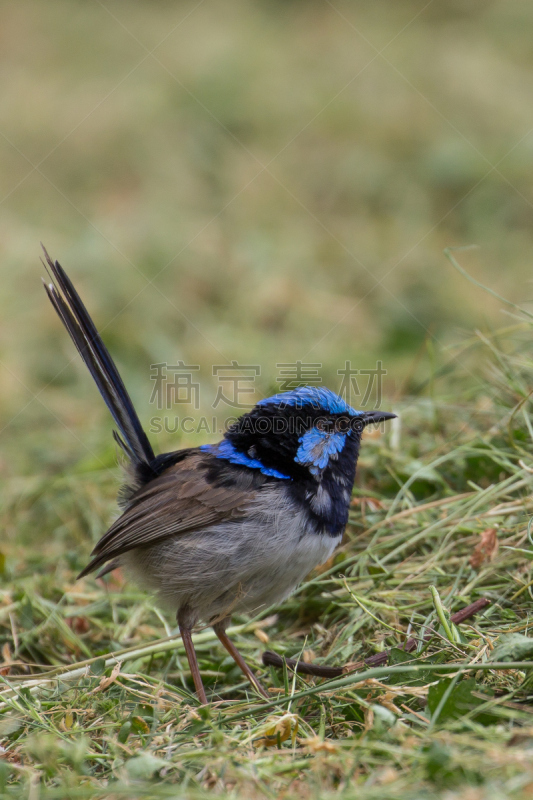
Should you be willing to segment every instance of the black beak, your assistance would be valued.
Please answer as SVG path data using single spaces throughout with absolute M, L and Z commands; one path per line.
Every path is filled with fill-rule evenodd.
M 396 414 L 388 412 L 384 412 L 379 410 L 374 410 L 372 411 L 364 412 L 363 417 L 365 426 L 396 418 L 397 416 Z

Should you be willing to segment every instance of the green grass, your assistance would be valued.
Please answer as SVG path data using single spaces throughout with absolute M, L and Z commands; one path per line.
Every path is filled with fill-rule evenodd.
M 114 575 L 106 583 L 90 578 L 76 584 L 73 577 L 85 560 L 89 538 L 97 536 L 113 506 L 108 469 L 74 471 L 48 479 L 15 482 L 5 490 L 4 524 L 37 541 L 36 528 L 49 538 L 45 547 L 29 550 L 13 537 L 2 549 L 4 558 L 0 634 L 4 662 L 13 664 L 2 677 L 0 796 L 41 798 L 128 797 L 202 797 L 212 792 L 222 797 L 382 798 L 529 797 L 532 785 L 533 697 L 530 629 L 532 544 L 526 528 L 533 508 L 528 395 L 533 369 L 526 347 L 531 339 L 531 325 L 517 322 L 510 331 L 494 333 L 477 351 L 484 386 L 461 403 L 444 395 L 445 381 L 435 378 L 435 393 L 443 399 L 400 401 L 401 429 L 365 440 L 350 523 L 344 544 L 327 570 L 311 576 L 280 608 L 266 609 L 253 620 L 235 619 L 234 639 L 273 695 L 269 705 L 253 693 L 207 629 L 196 634 L 197 647 L 211 705 L 200 709 L 193 694 L 184 651 L 172 623 L 146 596 Z M 402 644 L 408 630 L 420 639 L 419 651 L 408 654 L 392 649 L 392 666 L 361 670 L 327 682 L 260 666 L 264 649 L 329 665 L 343 665 Z M 454 629 L 446 616 L 483 596 L 492 603 L 476 617 Z M 474 569 L 470 561 L 482 532 L 494 527 L 499 548 Z M 429 626 L 434 626 L 431 640 L 421 641 Z M 465 381 L 458 366 L 454 379 Z
M 533 790 L 531 670 L 492 668 L 491 663 L 528 662 L 532 575 L 527 525 L 532 513 L 531 320 L 464 279 L 442 256 L 445 246 L 480 245 L 459 258 L 474 278 L 513 302 L 528 304 L 533 236 L 531 221 L 531 4 L 520 0 L 480 2 L 262 0 L 210 2 L 23 0 L 2 6 L 0 141 L 2 184 L 0 199 L 0 682 L 0 798 L 126 797 L 363 798 L 470 800 L 530 797 Z M 144 423 L 150 423 L 150 364 L 180 360 L 201 366 L 202 404 L 194 416 L 212 415 L 215 364 L 260 364 L 257 398 L 275 389 L 278 362 L 320 361 L 324 383 L 335 390 L 344 361 L 367 370 L 380 358 L 387 370 L 382 407 L 400 412 L 402 425 L 364 443 L 346 542 L 328 572 L 314 575 L 285 604 L 253 620 L 235 619 L 237 644 L 273 691 L 271 708 L 255 697 L 209 631 L 198 632 L 200 659 L 213 706 L 199 715 L 179 637 L 169 644 L 175 623 L 130 584 L 73 580 L 114 515 L 120 475 L 107 412 L 41 291 L 38 241 L 42 240 L 71 273 L 116 359 Z M 361 687 L 357 675 L 329 684 L 261 667 L 264 649 L 338 666 L 396 646 L 432 625 L 434 638 L 408 660 L 418 673 L 397 662 Z M 481 596 L 492 600 L 489 609 L 449 633 L 436 611 L 452 613 Z M 496 528 L 499 552 L 475 569 L 469 563 L 483 530 Z M 205 434 L 163 434 L 154 441 L 159 451 L 207 442 Z M 455 676 L 445 670 L 474 662 L 480 668 Z M 122 668 L 107 686 L 114 664 L 116 652 Z

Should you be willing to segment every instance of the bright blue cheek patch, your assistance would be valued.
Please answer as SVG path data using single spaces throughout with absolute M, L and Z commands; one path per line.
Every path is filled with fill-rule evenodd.
M 309 467 L 311 473 L 316 474 L 325 468 L 328 464 L 330 458 L 341 451 L 344 447 L 346 440 L 346 434 L 338 432 L 330 434 L 317 428 L 313 428 L 299 438 L 300 445 L 296 456 L 295 461 L 305 466 Z
M 232 443 L 224 438 L 220 443 L 212 445 L 204 445 L 200 447 L 201 450 L 212 453 L 218 458 L 226 460 L 233 464 L 259 470 L 264 475 L 290 481 L 290 477 L 272 468 L 265 467 L 258 459 L 251 458 L 244 453 L 235 449 Z

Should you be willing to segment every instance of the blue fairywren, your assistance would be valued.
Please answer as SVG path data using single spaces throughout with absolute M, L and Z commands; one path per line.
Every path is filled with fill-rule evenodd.
M 89 370 L 119 430 L 113 435 L 129 460 L 129 480 L 119 496 L 123 511 L 93 549 L 92 559 L 77 577 L 82 577 L 100 567 L 102 575 L 121 565 L 143 587 L 152 591 L 176 613 L 197 695 L 201 702 L 207 702 L 191 636 L 192 629 L 200 619 L 212 625 L 221 642 L 259 693 L 269 697 L 226 633 L 231 614 L 256 611 L 286 598 L 310 571 L 327 560 L 341 540 L 346 525 L 362 432 L 365 425 L 393 418 L 394 414 L 378 411 L 358 412 L 327 388 L 305 386 L 264 399 L 230 426 L 220 443 L 184 449 L 155 456 L 116 367 L 77 292 L 58 261 L 54 263 L 44 251 L 51 278 L 44 288 Z

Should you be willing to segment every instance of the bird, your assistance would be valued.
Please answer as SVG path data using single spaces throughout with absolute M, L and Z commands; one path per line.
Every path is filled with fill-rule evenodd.
M 99 577 L 121 566 L 129 577 L 175 613 L 199 703 L 208 703 L 192 639 L 192 629 L 200 622 L 209 624 L 256 691 L 267 699 L 269 695 L 226 633 L 232 614 L 249 614 L 283 601 L 313 569 L 327 561 L 340 543 L 346 526 L 362 435 L 365 426 L 394 418 L 395 414 L 378 410 L 364 411 L 353 409 L 344 399 L 323 385 L 299 386 L 263 399 L 229 426 L 219 442 L 155 455 L 117 368 L 75 287 L 58 261 L 53 261 L 43 247 L 48 280 L 42 279 L 48 296 L 92 377 L 115 422 L 114 437 L 126 457 L 127 479 L 118 496 L 122 512 L 98 541 L 87 564 L 77 577 L 81 578 L 100 568 Z

